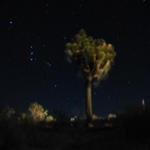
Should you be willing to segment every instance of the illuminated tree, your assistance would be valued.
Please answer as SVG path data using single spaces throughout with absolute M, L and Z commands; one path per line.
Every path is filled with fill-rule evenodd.
M 35 103 L 31 103 L 28 109 L 29 113 L 30 111 L 30 116 L 34 122 L 40 122 L 45 120 L 48 115 L 48 111 L 44 109 L 42 105 L 41 105 L 36 102 Z
M 66 49 L 67 59 L 71 62 L 75 62 L 79 67 L 82 73 L 85 80 L 86 88 L 86 99 L 85 101 L 86 105 L 86 109 L 87 121 L 90 122 L 91 122 L 93 118 L 92 101 L 92 91 L 93 83 L 98 82 L 105 78 L 111 68 L 112 64 L 113 64 L 116 53 L 112 44 L 107 43 L 102 39 L 95 39 L 92 37 L 87 35 L 85 31 L 84 30 L 80 30 L 78 34 L 75 35 L 71 42 L 67 43 L 66 45 Z

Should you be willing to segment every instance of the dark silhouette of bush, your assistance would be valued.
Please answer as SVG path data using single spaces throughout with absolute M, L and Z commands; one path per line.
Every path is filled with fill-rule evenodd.
M 150 134 L 150 109 L 143 110 L 139 109 L 132 109 L 132 111 L 129 111 L 123 114 L 117 115 L 117 119 L 110 122 L 106 119 L 100 120 L 96 120 L 93 128 L 87 128 L 85 124 L 85 120 L 77 120 L 73 126 L 72 125 L 69 120 L 70 118 L 68 114 L 62 111 L 56 111 L 52 113 L 54 117 L 58 117 L 56 121 L 52 124 L 48 124 L 44 122 L 37 122 L 36 124 L 31 122 L 27 122 L 23 120 L 18 119 L 20 116 L 18 112 L 17 112 L 6 119 L 5 115 L 1 113 L 0 124 L 0 150 L 9 149 L 21 150 L 28 149 L 43 149 L 47 150 L 52 149 L 52 150 L 59 149 L 63 149 L 67 150 L 78 149 L 86 150 L 90 149 L 99 150 L 99 149 L 104 150 L 111 149 L 120 150 L 130 150 L 134 149 L 141 150 L 147 150 L 150 148 L 149 144 Z M 112 127 L 105 126 L 106 122 L 112 124 Z M 8 112 L 6 111 L 0 111 L 3 112 Z
M 126 139 L 130 139 L 144 141 L 150 138 L 150 109 L 143 110 L 139 108 L 135 108 L 123 114 L 120 114 L 117 119 L 115 123 L 116 124 L 119 129 L 120 127 L 121 132 L 122 132 L 124 137 L 126 137 Z

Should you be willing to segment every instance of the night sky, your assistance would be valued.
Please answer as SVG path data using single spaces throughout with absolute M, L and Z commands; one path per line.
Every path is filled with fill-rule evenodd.
M 94 107 L 95 113 L 102 115 L 111 112 L 118 112 L 135 105 L 140 105 L 143 98 L 148 106 L 150 99 L 150 44 L 150 0 L 67 0 L 17 0 L 4 0 L 0 2 L 0 106 L 9 105 L 21 110 L 26 109 L 31 102 L 39 102 L 50 110 L 55 109 L 64 111 L 75 114 L 82 115 L 84 111 L 84 82 L 76 66 L 68 63 L 65 57 L 65 45 L 82 27 L 86 30 L 88 34 L 98 38 L 103 38 L 108 42 L 112 43 L 116 49 L 117 55 L 115 62 L 108 76 L 98 87 L 94 89 Z

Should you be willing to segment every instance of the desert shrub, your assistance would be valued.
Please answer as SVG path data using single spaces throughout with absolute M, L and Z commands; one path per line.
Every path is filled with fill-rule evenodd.
M 54 117 L 56 118 L 58 122 L 69 122 L 70 121 L 70 117 L 67 112 L 60 110 L 53 110 Z
M 51 115 L 48 115 L 45 119 L 45 121 L 48 123 L 50 123 L 57 120 Z
M 4 107 L 2 110 L 1 108 L 0 117 L 1 120 L 5 120 L 14 119 L 16 116 L 16 112 L 14 108 L 7 106 L 8 107 Z
M 144 111 L 142 111 L 139 109 L 135 109 L 132 111 L 130 111 L 120 115 L 117 120 L 118 127 L 123 131 L 123 135 L 129 139 L 131 138 L 133 139 L 137 139 L 142 140 L 149 139 L 150 137 L 150 110 L 148 109 Z
M 29 115 L 33 122 L 41 122 L 45 120 L 48 115 L 48 110 L 44 109 L 44 107 L 40 104 L 36 102 L 32 103 L 31 103 L 28 109 Z

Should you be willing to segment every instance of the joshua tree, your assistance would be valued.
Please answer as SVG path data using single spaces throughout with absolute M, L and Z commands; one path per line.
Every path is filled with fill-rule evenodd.
M 92 37 L 87 35 L 85 31 L 84 30 L 80 30 L 79 33 L 77 33 L 71 41 L 66 44 L 66 51 L 67 57 L 70 62 L 75 62 L 79 67 L 82 73 L 85 80 L 86 90 L 86 96 L 85 100 L 86 106 L 86 111 L 87 121 L 90 122 L 91 122 L 93 117 L 92 102 L 92 91 L 93 83 L 96 82 L 101 81 L 108 73 L 114 61 L 114 59 L 116 55 L 114 48 L 111 44 L 107 43 L 102 39 L 95 39 Z

